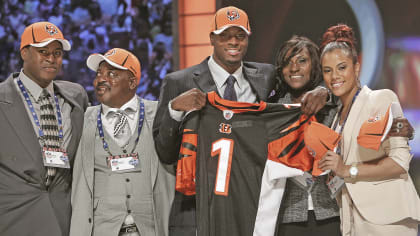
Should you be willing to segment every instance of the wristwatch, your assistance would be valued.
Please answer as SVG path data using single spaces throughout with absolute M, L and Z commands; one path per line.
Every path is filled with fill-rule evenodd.
M 357 176 L 358 172 L 357 163 L 353 163 L 349 170 L 350 175 L 351 179 L 353 179 L 354 180 Z

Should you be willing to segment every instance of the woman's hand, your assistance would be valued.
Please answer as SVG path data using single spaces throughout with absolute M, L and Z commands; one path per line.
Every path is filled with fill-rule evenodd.
M 319 164 L 319 168 L 323 170 L 323 171 L 330 170 L 337 176 L 341 177 L 342 178 L 346 178 L 350 177 L 349 168 L 351 167 L 344 164 L 341 156 L 337 155 L 335 152 L 331 151 L 327 151 L 327 152 L 324 156 L 320 161 Z

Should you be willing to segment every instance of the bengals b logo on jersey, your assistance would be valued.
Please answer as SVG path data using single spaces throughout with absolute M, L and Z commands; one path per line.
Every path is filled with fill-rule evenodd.
M 54 25 L 48 24 L 46 24 L 45 29 L 47 33 L 51 36 L 55 34 L 58 34 L 58 30 L 57 29 Z
M 229 134 L 231 133 L 231 125 L 229 124 L 221 123 L 219 126 L 219 132 Z

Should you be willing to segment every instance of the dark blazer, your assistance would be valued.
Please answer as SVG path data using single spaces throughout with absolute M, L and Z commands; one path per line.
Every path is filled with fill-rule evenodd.
M 65 236 L 69 234 L 71 211 L 70 199 L 71 185 L 71 169 L 58 169 L 57 174 L 47 191 L 45 184 L 46 169 L 43 165 L 41 149 L 39 142 L 31 121 L 19 92 L 14 83 L 14 79 L 20 74 L 16 73 L 9 76 L 7 80 L 0 84 L 0 128 L 1 132 L 0 143 L 0 235 L 5 236 L 20 235 L 43 236 L 47 235 L 56 236 Z M 80 85 L 65 81 L 54 81 L 54 88 L 56 93 L 61 95 L 72 107 L 71 114 L 72 136 L 67 149 L 71 165 L 81 136 L 83 124 L 83 114 L 88 104 L 87 94 Z
M 210 72 L 208 65 L 208 58 L 201 63 L 183 70 L 168 74 L 164 79 L 161 89 L 158 109 L 154 123 L 153 132 L 159 157 L 163 163 L 171 164 L 177 162 L 181 138 L 179 130 L 180 122 L 173 120 L 170 116 L 168 106 L 169 101 L 181 94 L 193 88 L 197 88 L 206 93 L 212 91 L 217 91 L 217 88 Z M 253 91 L 257 96 L 257 100 L 266 101 L 271 94 L 275 87 L 277 82 L 275 70 L 274 66 L 269 64 L 249 62 L 243 62 L 243 70 L 244 76 L 250 84 Z
M 197 65 L 169 74 L 164 78 L 161 90 L 158 108 L 153 127 L 153 133 L 157 152 L 161 162 L 169 164 L 174 163 L 178 160 L 178 156 L 181 140 L 181 134 L 179 130 L 181 122 L 177 122 L 171 118 L 169 113 L 168 104 L 172 99 L 185 92 L 193 88 L 197 88 L 204 92 L 217 91 L 217 88 L 210 72 L 208 65 L 208 57 L 204 61 Z M 195 236 L 195 196 L 189 197 L 185 196 L 177 192 L 174 201 L 171 212 L 169 234 L 171 236 Z M 243 62 L 243 72 L 258 100 L 267 101 L 275 87 L 277 82 L 275 69 L 273 65 L 260 63 L 248 62 Z

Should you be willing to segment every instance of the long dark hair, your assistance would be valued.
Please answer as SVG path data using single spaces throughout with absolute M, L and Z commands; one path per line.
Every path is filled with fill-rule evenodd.
M 297 92 L 303 92 L 312 90 L 321 83 L 323 79 L 321 70 L 319 49 L 317 45 L 307 37 L 295 35 L 290 39 L 283 44 L 279 50 L 277 54 L 275 63 L 277 74 L 280 80 L 278 88 L 278 94 L 283 95 L 288 92 L 294 91 Z M 291 58 L 302 51 L 305 47 L 308 51 L 310 56 L 311 66 L 310 81 L 302 88 L 297 91 L 289 86 L 286 82 L 282 71 L 285 66 L 287 66 Z M 287 53 L 291 50 L 291 54 L 287 56 Z

